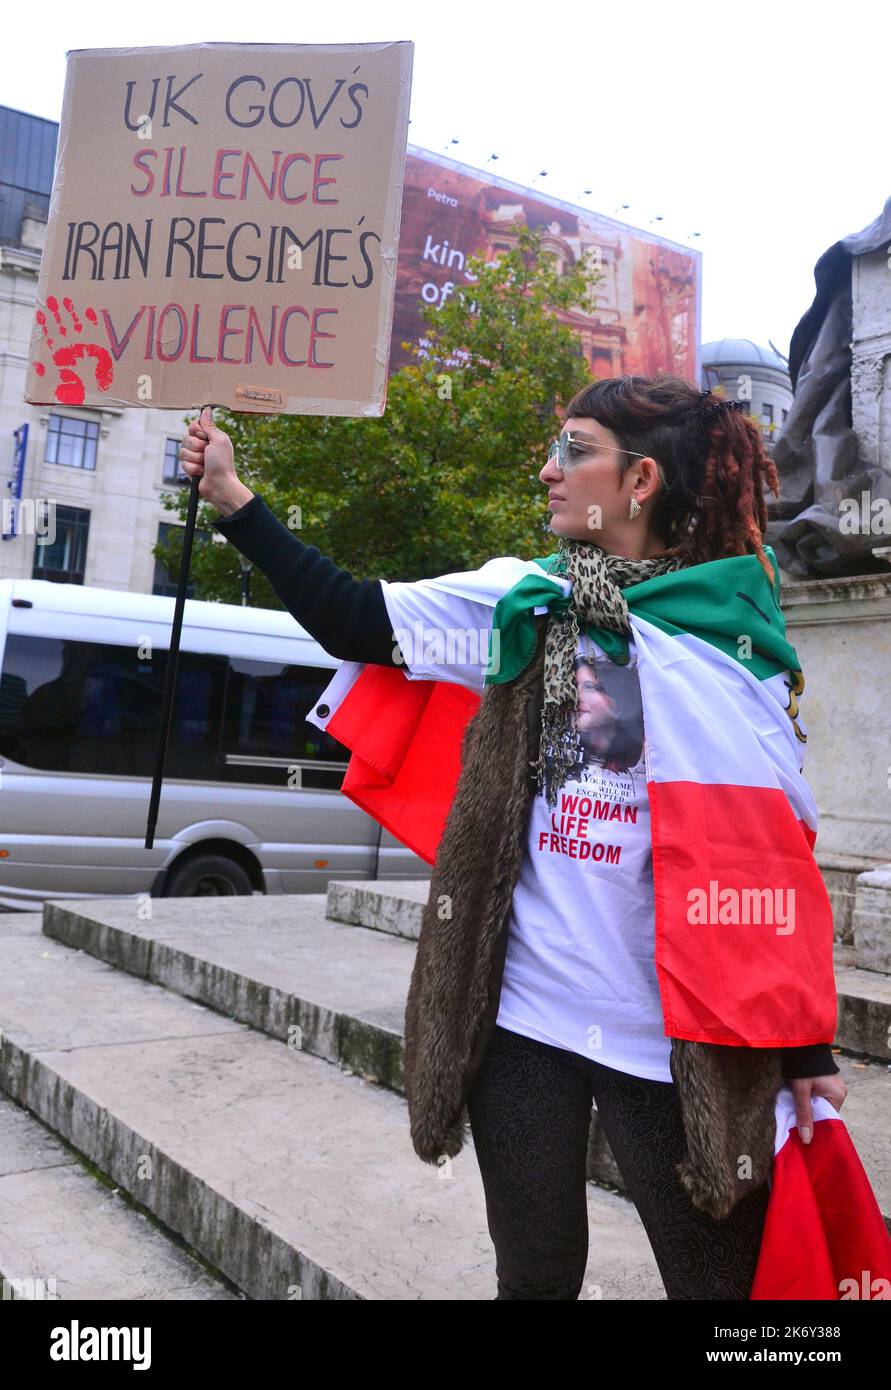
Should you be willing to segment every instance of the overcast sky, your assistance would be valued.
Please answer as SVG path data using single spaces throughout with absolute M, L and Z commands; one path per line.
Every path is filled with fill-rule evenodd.
M 854 0 L 842 6 L 786 0 L 726 5 L 689 0 L 609 6 L 570 0 L 554 7 L 390 0 L 379 6 L 340 0 L 317 15 L 305 6 L 251 0 L 250 5 L 166 0 L 70 5 L 47 0 L 36 12 L 18 5 L 4 20 L 0 104 L 59 120 L 68 49 L 213 42 L 306 43 L 411 40 L 415 45 L 409 142 L 480 168 L 495 153 L 498 174 L 701 249 L 703 256 L 703 341 L 729 336 L 772 342 L 786 355 L 794 327 L 813 299 L 813 264 L 833 242 L 873 221 L 890 193 L 888 53 L 880 7 Z

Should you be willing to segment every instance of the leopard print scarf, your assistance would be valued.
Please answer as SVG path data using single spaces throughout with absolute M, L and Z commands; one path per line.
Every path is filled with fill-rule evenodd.
M 601 626 L 631 635 L 627 604 L 620 588 L 681 568 L 682 560 L 677 556 L 637 559 L 610 554 L 595 544 L 561 537 L 556 558 L 549 572 L 572 579 L 571 604 L 562 612 L 551 614 L 548 623 L 544 659 L 544 692 L 540 748 L 536 770 L 538 790 L 553 809 L 559 788 L 582 758 L 582 746 L 576 727 L 577 690 L 574 663 L 580 638 L 580 627 Z

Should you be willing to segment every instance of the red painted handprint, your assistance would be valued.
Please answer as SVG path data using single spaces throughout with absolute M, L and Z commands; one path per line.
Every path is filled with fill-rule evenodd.
M 73 369 L 76 362 L 83 358 L 92 359 L 96 386 L 101 391 L 107 391 L 113 382 L 113 362 L 110 352 L 102 346 L 84 341 L 76 341 L 69 345 L 58 347 L 52 353 L 52 361 L 59 370 L 59 380 L 54 393 L 56 400 L 63 404 L 80 405 L 84 402 L 86 392 L 83 380 Z M 60 337 L 66 337 L 69 332 L 59 313 L 59 303 L 55 296 L 48 295 L 47 307 L 53 315 Z M 74 333 L 81 334 L 84 327 L 69 297 L 62 300 L 63 308 L 70 314 Z M 38 309 L 36 316 L 48 348 L 52 351 L 56 341 L 51 337 L 46 314 Z M 87 307 L 85 317 L 92 325 L 97 325 L 98 319 L 94 309 Z M 35 361 L 33 365 L 36 373 L 42 378 L 47 369 L 42 362 Z

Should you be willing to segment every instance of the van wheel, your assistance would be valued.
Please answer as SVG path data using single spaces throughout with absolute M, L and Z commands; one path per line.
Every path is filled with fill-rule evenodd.
M 172 870 L 165 883 L 162 895 L 173 897 L 251 895 L 254 887 L 246 871 L 234 861 L 222 855 L 204 854 L 187 860 Z

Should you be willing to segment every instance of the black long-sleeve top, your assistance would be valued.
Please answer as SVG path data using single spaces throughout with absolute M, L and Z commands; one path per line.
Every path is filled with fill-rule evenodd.
M 284 606 L 330 655 L 343 660 L 382 665 L 397 665 L 394 655 L 398 650 L 379 580 L 356 580 L 313 545 L 306 544 L 277 519 L 257 492 L 251 499 L 236 511 L 213 522 L 219 532 L 264 573 Z M 782 1049 L 784 1077 L 791 1079 L 836 1073 L 840 1070 L 827 1043 Z

